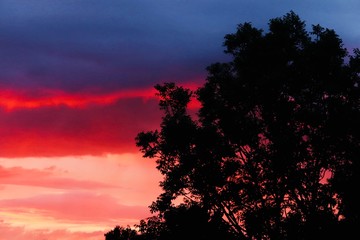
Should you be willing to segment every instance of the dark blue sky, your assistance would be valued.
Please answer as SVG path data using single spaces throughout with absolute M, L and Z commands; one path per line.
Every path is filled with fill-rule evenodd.
M 224 61 L 224 57 L 222 44 L 224 35 L 235 31 L 237 24 L 247 21 L 252 23 L 257 27 L 266 30 L 269 19 L 282 16 L 291 10 L 295 11 L 308 25 L 317 24 L 334 29 L 344 41 L 346 47 L 360 46 L 360 1 L 354 0 L 345 1 L 341 0 L 320 1 L 268 0 L 229 0 L 225 1 L 215 0 L 129 0 L 121 1 L 109 0 L 105 1 L 81 0 L 1 0 L 0 5 L 0 88 L 61 89 L 67 91 L 81 91 L 86 90 L 109 91 L 126 88 L 135 88 L 141 86 L 152 86 L 156 83 L 164 81 L 173 81 L 180 82 L 199 81 L 205 77 L 205 67 L 216 61 Z

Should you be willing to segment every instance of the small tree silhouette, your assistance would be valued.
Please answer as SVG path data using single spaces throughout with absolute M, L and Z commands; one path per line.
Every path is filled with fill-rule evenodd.
M 134 240 L 139 239 L 138 236 L 137 231 L 133 229 L 130 228 L 130 226 L 128 226 L 125 228 L 120 226 L 116 226 L 114 229 L 104 234 L 105 238 L 105 240 Z

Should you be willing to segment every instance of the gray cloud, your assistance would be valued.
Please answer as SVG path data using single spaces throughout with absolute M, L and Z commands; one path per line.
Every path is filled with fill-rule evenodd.
M 195 1 L 186 0 L 131 1 L 55 0 L 51 1 L 43 0 L 32 1 L 22 0 L 3 0 L 0 4 L 0 87 L 45 88 L 61 88 L 70 92 L 93 87 L 108 89 L 152 85 L 165 79 L 169 80 L 186 81 L 205 75 L 205 67 L 214 62 L 225 60 L 222 45 L 224 35 L 235 31 L 237 24 L 247 21 L 251 22 L 257 27 L 266 29 L 269 18 L 281 16 L 292 9 L 310 26 L 317 23 L 336 30 L 346 43 L 353 46 L 360 42 L 360 31 L 356 23 L 360 21 L 359 11 L 360 7 L 357 1 L 337 1 L 316 2 L 308 0 L 297 3 L 291 0 L 255 1 L 246 0 L 240 1 L 201 0 Z

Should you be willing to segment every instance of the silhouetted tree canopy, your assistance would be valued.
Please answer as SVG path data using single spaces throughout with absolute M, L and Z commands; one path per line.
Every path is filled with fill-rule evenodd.
M 248 23 L 239 24 L 235 33 L 226 35 L 224 43 L 225 52 L 233 58 L 230 62 L 213 64 L 208 67 L 208 76 L 204 85 L 195 92 L 172 83 L 155 85 L 160 99 L 160 107 L 164 112 L 160 130 L 139 133 L 135 141 L 145 156 L 156 160 L 157 168 L 164 177 L 160 185 L 164 191 L 150 207 L 151 211 L 158 214 L 155 221 L 141 222 L 144 232 L 153 232 L 160 239 L 161 233 L 174 234 L 182 237 L 166 239 L 231 239 L 216 236 L 216 232 L 229 234 L 235 239 L 324 239 L 338 235 L 345 237 L 355 233 L 355 226 L 359 226 L 359 196 L 355 193 L 359 188 L 359 160 L 360 153 L 359 134 L 360 112 L 359 86 L 360 74 L 360 52 L 357 48 L 350 55 L 335 31 L 314 24 L 310 31 L 296 13 L 290 12 L 282 17 L 271 19 L 268 24 L 269 28 L 267 32 Z M 190 114 L 186 106 L 195 96 L 201 105 L 197 116 Z M 198 231 L 196 237 L 184 236 L 191 230 Z M 211 237 L 202 238 L 201 233 L 212 232 Z M 183 198 L 183 205 L 175 205 L 179 198 Z
M 138 240 L 142 239 L 140 235 L 138 235 L 137 231 L 133 229 L 130 228 L 130 226 L 125 227 L 117 226 L 114 229 L 104 234 L 105 238 L 105 240 Z
M 145 220 L 141 220 L 140 225 L 137 226 L 141 234 L 145 239 L 160 240 L 175 240 L 194 239 L 198 240 L 219 239 L 235 240 L 234 235 L 230 230 L 227 224 L 225 225 L 220 216 L 215 217 L 210 215 L 206 209 L 196 204 L 181 204 L 177 206 L 172 206 L 163 212 L 161 217 L 157 216 L 151 217 Z

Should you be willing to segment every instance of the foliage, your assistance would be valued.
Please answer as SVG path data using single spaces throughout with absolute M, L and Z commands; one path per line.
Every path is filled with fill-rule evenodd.
M 146 238 L 144 239 L 159 240 L 165 240 L 172 239 L 170 240 L 193 239 L 199 240 L 218 239 L 235 240 L 233 233 L 229 232 L 229 228 L 218 218 L 212 217 L 208 214 L 207 210 L 196 204 L 179 204 L 181 205 L 171 207 L 163 212 L 163 217 L 151 217 L 145 220 L 141 220 L 140 224 L 138 227 L 140 234 Z
M 233 57 L 231 62 L 213 64 L 207 68 L 208 76 L 203 87 L 194 92 L 172 83 L 155 85 L 160 99 L 160 107 L 164 112 L 160 130 L 139 133 L 135 140 L 146 158 L 155 158 L 158 170 L 165 176 L 161 184 L 163 192 L 150 207 L 151 211 L 158 214 L 156 222 L 142 222 L 142 229 L 160 229 L 158 236 L 165 232 L 188 232 L 195 224 L 200 232 L 211 232 L 215 228 L 210 223 L 216 221 L 220 229 L 214 231 L 230 233 L 236 239 L 306 239 L 333 237 L 336 232 L 353 234 L 359 223 L 359 197 L 353 194 L 354 189 L 359 189 L 359 141 L 360 101 L 359 96 L 360 51 L 356 48 L 351 56 L 343 46 L 342 41 L 334 31 L 314 24 L 311 31 L 307 31 L 305 23 L 292 11 L 282 17 L 269 20 L 269 32 L 253 27 L 251 23 L 239 24 L 236 33 L 226 35 L 224 43 L 225 52 Z M 202 103 L 196 120 L 187 112 L 187 105 L 194 96 Z M 176 205 L 180 196 L 184 199 L 182 205 Z M 189 225 L 194 216 L 202 218 Z M 193 205 L 199 212 L 193 214 Z
M 141 239 L 136 230 L 130 228 L 130 226 L 125 227 L 117 226 L 114 229 L 104 234 L 105 238 L 105 240 L 139 240 Z

